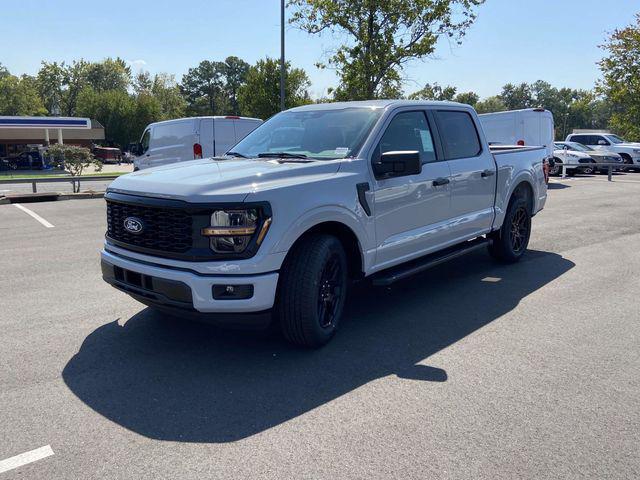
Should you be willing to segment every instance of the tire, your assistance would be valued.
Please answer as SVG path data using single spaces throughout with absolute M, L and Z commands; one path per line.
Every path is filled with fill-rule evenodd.
M 275 310 L 280 323 L 281 332 L 288 341 L 294 344 L 309 348 L 318 348 L 330 341 L 338 328 L 344 305 L 347 287 L 347 264 L 346 255 L 340 241 L 331 235 L 319 234 L 304 238 L 294 246 L 294 249 L 287 258 L 281 271 Z
M 636 171 L 635 167 L 634 166 L 632 158 L 628 154 L 622 153 L 620 155 L 623 159 L 623 163 L 625 166 L 626 171 Z
M 550 176 L 560 176 L 562 172 L 562 162 L 556 159 L 554 163 L 554 166 L 550 168 L 549 173 Z
M 513 263 L 519 261 L 526 251 L 529 242 L 531 230 L 531 214 L 526 196 L 514 196 L 511 200 L 509 205 L 501 229 L 489 235 L 491 242 L 489 246 L 489 253 L 496 259 L 504 263 Z
M 590 175 L 595 173 L 596 169 L 594 166 L 587 166 L 589 167 L 585 167 L 582 169 L 582 173 L 585 174 Z

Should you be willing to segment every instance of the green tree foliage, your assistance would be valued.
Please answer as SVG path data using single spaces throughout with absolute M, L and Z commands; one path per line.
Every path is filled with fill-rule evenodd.
M 45 115 L 47 111 L 39 95 L 36 81 L 33 77 L 26 75 L 19 77 L 9 74 L 7 74 L 0 77 L 0 115 L 32 115 L 36 116 L 41 115 Z
M 120 58 L 113 59 L 109 57 L 101 62 L 91 63 L 86 66 L 86 79 L 89 86 L 97 92 L 109 91 L 111 90 L 126 91 L 131 84 L 132 78 L 131 70 L 124 60 Z
M 223 76 L 224 68 L 224 63 L 220 62 L 204 60 L 196 67 L 190 68 L 183 78 L 180 87 L 182 93 L 189 103 L 189 113 L 205 115 L 215 115 L 223 113 L 223 102 L 222 95 L 224 84 Z
M 476 106 L 480 99 L 479 95 L 474 92 L 470 91 L 466 92 L 460 93 L 455 96 L 453 100 L 456 102 L 470 105 L 474 107 Z
M 499 96 L 506 106 L 507 110 L 512 110 L 528 108 L 535 106 L 530 86 L 526 83 L 522 83 L 518 85 L 508 83 L 503 87 Z
M 4 78 L 10 75 L 10 73 L 8 69 L 0 62 L 0 79 Z
M 88 69 L 89 63 L 81 59 L 77 61 L 73 61 L 71 65 L 66 65 L 65 69 L 64 84 L 66 88 L 63 95 L 63 114 L 69 116 L 76 116 L 77 101 L 81 91 L 84 89 L 88 82 Z
M 65 81 L 65 67 L 64 62 L 60 63 L 56 62 L 50 62 L 42 61 L 40 69 L 36 77 L 38 90 L 45 107 L 50 114 L 60 114 L 63 97 L 63 88 Z
M 240 111 L 238 99 L 238 92 L 241 86 L 245 83 L 250 66 L 248 63 L 235 56 L 230 56 L 225 59 L 223 68 L 224 84 L 224 91 L 228 99 L 228 103 L 229 107 L 227 113 L 234 115 L 239 115 Z
M 56 167 L 63 168 L 73 176 L 77 176 L 81 175 L 84 169 L 93 166 L 97 172 L 102 169 L 102 163 L 94 157 L 88 148 L 78 146 L 62 144 L 54 144 L 49 147 L 47 152 Z M 74 182 L 74 192 L 79 192 L 79 185 Z
M 415 92 L 407 97 L 411 100 L 425 100 L 448 101 L 453 101 L 457 91 L 456 87 L 448 86 L 443 87 L 436 83 L 431 84 L 427 83 L 423 88 Z
M 280 67 L 279 60 L 268 58 L 260 60 L 248 70 L 246 81 L 240 88 L 238 94 L 238 100 L 241 112 L 245 115 L 265 119 L 280 111 Z M 305 104 L 312 103 L 308 91 L 310 83 L 304 69 L 292 68 L 287 61 L 286 65 L 285 88 L 285 107 L 290 108 Z
M 475 106 L 476 111 L 480 114 L 485 113 L 498 112 L 507 110 L 507 106 L 499 96 L 490 96 L 483 100 L 477 102 Z
M 341 83 L 334 93 L 336 99 L 365 99 L 389 97 L 399 97 L 401 93 L 400 83 L 403 66 L 410 60 L 423 58 L 432 54 L 439 38 L 446 37 L 455 42 L 460 43 L 470 25 L 475 21 L 475 8 L 485 0 L 414 0 L 410 2 L 403 0 L 289 0 L 289 5 L 295 8 L 290 22 L 312 35 L 328 31 L 343 41 L 328 59 L 328 64 L 338 70 Z
M 617 133 L 630 140 L 640 141 L 640 12 L 635 17 L 635 23 L 611 33 L 602 48 L 607 52 L 607 56 L 600 61 L 599 65 L 603 75 L 603 79 L 598 86 L 598 90 L 604 95 L 612 110 L 610 125 Z
M 187 102 L 181 94 L 180 90 L 175 80 L 175 75 L 164 73 L 159 73 L 154 76 L 150 91 L 153 98 L 155 98 L 159 104 L 160 110 L 160 119 L 165 120 L 179 118 L 184 116 L 187 106 Z

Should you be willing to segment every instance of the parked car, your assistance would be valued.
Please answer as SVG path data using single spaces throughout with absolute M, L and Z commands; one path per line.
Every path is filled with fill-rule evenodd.
M 224 154 L 232 146 L 241 140 L 263 122 L 259 119 L 235 116 L 198 117 L 185 118 L 154 123 L 149 125 L 143 133 L 139 143 L 131 148 L 131 152 L 137 156 L 134 160 L 134 170 L 138 170 L 163 165 Z
M 4 161 L 7 169 L 11 170 L 26 169 L 43 169 L 46 167 L 46 163 L 40 151 L 36 150 L 32 150 L 30 151 L 23 152 L 17 155 L 6 157 Z
M 120 164 L 122 161 L 122 153 L 119 148 L 111 147 L 104 147 L 98 146 L 93 148 L 93 155 L 98 159 L 104 164 Z
M 613 171 L 619 171 L 623 169 L 624 160 L 620 155 L 614 152 L 603 150 L 597 150 L 582 144 L 575 142 L 555 142 L 557 149 L 567 149 L 571 153 L 586 154 L 592 158 L 596 165 L 594 171 L 598 171 L 602 173 L 608 173 L 608 166 L 603 166 L 601 167 L 597 164 L 606 164 L 615 163 L 621 165 L 619 166 L 613 167 Z M 584 170 L 584 173 L 594 173 L 591 171 Z
M 619 154 L 624 160 L 629 169 L 640 169 L 640 143 L 628 142 L 616 135 L 608 133 L 575 133 L 567 136 L 566 142 L 576 142 L 598 150 L 611 151 Z
M 567 148 L 558 146 L 554 143 L 555 148 L 554 153 L 553 164 L 550 169 L 550 175 L 555 176 L 561 175 L 563 171 L 563 167 L 566 165 L 565 171 L 569 176 L 573 176 L 578 173 L 593 174 L 596 170 L 595 160 L 588 155 L 577 151 L 571 151 Z
M 484 247 L 501 262 L 516 262 L 525 254 L 531 231 L 531 218 L 545 206 L 547 194 L 544 171 L 545 146 L 491 151 L 473 107 L 451 102 L 378 100 L 301 106 L 275 115 L 227 152 L 225 157 L 190 161 L 121 176 L 105 192 L 108 228 L 101 256 L 103 280 L 150 307 L 179 316 L 244 327 L 268 325 L 274 318 L 288 341 L 311 348 L 328 343 L 339 326 L 349 281 L 369 277 L 377 285 L 388 285 L 447 260 Z

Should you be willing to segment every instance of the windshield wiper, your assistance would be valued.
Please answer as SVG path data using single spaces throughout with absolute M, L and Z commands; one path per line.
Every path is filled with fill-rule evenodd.
M 230 156 L 244 158 L 248 158 L 248 157 L 238 152 L 236 152 L 230 151 L 226 153 L 225 156 Z
M 307 155 L 301 154 L 295 154 L 287 152 L 264 152 L 257 155 L 260 158 L 291 158 L 304 159 L 308 158 Z

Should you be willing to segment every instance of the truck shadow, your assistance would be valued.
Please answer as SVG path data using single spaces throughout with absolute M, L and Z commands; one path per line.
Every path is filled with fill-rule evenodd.
M 505 266 L 497 265 L 482 252 L 459 259 L 386 289 L 363 283 L 352 290 L 340 332 L 329 345 L 317 351 L 304 351 L 288 345 L 274 335 L 223 331 L 207 325 L 166 319 L 147 308 L 123 323 L 117 320 L 99 327 L 85 339 L 79 351 L 64 368 L 63 379 L 72 392 L 92 409 L 121 426 L 153 439 L 189 442 L 228 442 L 242 439 L 278 425 L 335 399 L 373 380 L 394 374 L 409 381 L 442 382 L 447 380 L 447 373 L 436 365 L 423 365 L 430 356 L 513 310 L 523 298 L 567 272 L 574 264 L 556 254 L 532 250 L 520 264 Z

